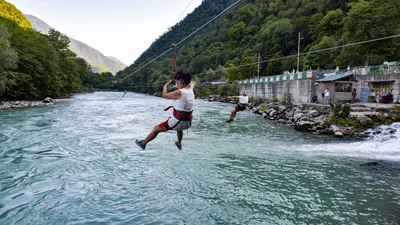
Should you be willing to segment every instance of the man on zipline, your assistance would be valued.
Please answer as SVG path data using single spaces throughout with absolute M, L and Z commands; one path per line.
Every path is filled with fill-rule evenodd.
M 233 121 L 238 111 L 242 111 L 246 110 L 246 109 L 248 102 L 248 97 L 245 91 L 242 91 L 242 95 L 240 96 L 229 96 L 227 97 L 234 98 L 238 98 L 238 103 L 236 107 L 232 110 L 230 115 L 230 119 L 225 122 L 229 122 Z
M 170 99 L 174 99 L 173 106 L 169 106 L 163 110 L 166 111 L 171 108 L 173 108 L 173 114 L 166 121 L 159 124 L 152 130 L 144 140 L 140 140 L 136 139 L 136 143 L 140 148 L 145 149 L 147 144 L 155 138 L 160 132 L 164 132 L 169 130 L 173 130 L 177 131 L 177 139 L 178 139 L 175 143 L 179 150 L 182 150 L 182 145 L 183 131 L 191 127 L 193 105 L 195 98 L 194 94 L 193 89 L 196 83 L 191 81 L 192 76 L 190 73 L 182 71 L 178 71 L 175 76 L 175 82 L 178 89 L 172 92 L 167 92 L 167 88 L 171 81 L 171 80 L 164 85 L 162 94 L 163 98 Z

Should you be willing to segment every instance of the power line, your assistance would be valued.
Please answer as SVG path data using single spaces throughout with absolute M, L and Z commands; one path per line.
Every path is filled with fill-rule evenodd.
M 238 1 L 234 3 L 230 6 L 224 10 L 216 16 L 209 21 L 193 32 L 185 38 L 176 44 L 176 46 L 177 46 L 187 39 L 194 34 L 207 25 L 223 14 L 232 8 L 240 2 L 242 1 L 240 0 L 238 0 Z
M 342 48 L 355 45 L 363 44 L 378 41 L 388 39 L 399 37 L 400 37 L 400 34 L 396 34 L 398 35 L 394 35 L 380 38 L 363 41 L 347 44 L 339 46 L 332 47 L 323 49 L 306 52 L 305 53 L 301 53 L 298 55 L 305 55 L 315 53 L 332 50 L 340 48 Z M 297 53 L 296 55 L 292 55 L 276 58 L 271 59 L 267 60 L 263 60 L 263 61 L 246 64 L 241 65 L 233 67 L 223 69 L 211 71 L 212 72 L 205 72 L 193 75 L 194 76 L 200 75 L 203 74 L 207 74 L 213 72 L 219 72 L 236 68 L 242 68 L 240 67 L 255 65 L 259 63 L 263 63 L 280 60 L 295 57 L 297 57 Z
M 399 37 L 400 37 L 400 34 L 396 34 L 398 35 L 394 35 L 380 38 L 363 41 L 352 43 L 347 44 L 328 48 L 311 51 L 303 53 L 300 53 L 299 55 L 305 55 L 315 53 L 332 50 L 340 48 L 362 44 L 378 41 L 383 40 Z M 259 63 L 263 63 L 280 60 L 295 57 L 299 56 L 298 55 L 299 54 L 293 54 L 295 55 L 292 55 L 276 58 L 265 60 L 258 62 L 250 63 L 222 69 L 204 72 L 192 75 L 192 76 L 196 76 L 206 74 L 219 72 L 226 71 L 237 68 L 239 68 L 247 66 L 255 65 Z M 148 84 L 144 85 L 140 85 L 132 86 L 130 87 L 149 87 L 154 85 Z M 157 81 L 160 82 L 166 82 L 169 80 L 164 80 L 166 81 Z
M 168 52 L 172 50 L 170 49 L 166 50 L 166 51 L 162 53 L 158 56 L 144 65 L 139 68 L 133 72 L 129 74 L 125 77 L 120 80 L 120 82 L 121 82 L 132 75 L 140 70 L 146 66 L 159 58 L 164 55 Z
M 174 25 L 177 23 L 180 18 L 188 8 L 193 2 L 195 0 L 192 0 L 189 4 L 188 6 L 187 4 L 187 6 L 184 10 L 180 15 L 176 21 L 175 21 Z
M 183 39 L 176 44 L 174 45 L 177 46 L 186 40 L 201 29 L 210 23 L 223 14 L 232 8 L 240 2 L 242 1 L 240 0 L 238 0 L 230 6 L 224 10 L 216 16 L 200 27 Z M 169 49 L 162 53 L 158 56 L 144 65 L 139 68 L 133 72 L 127 75 L 127 76 L 120 80 L 120 82 L 124 80 L 137 72 L 145 67 L 168 52 L 172 50 L 171 49 L 170 47 Z

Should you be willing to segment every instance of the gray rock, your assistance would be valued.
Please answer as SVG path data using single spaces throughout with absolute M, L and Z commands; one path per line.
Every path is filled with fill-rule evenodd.
M 53 100 L 49 97 L 46 98 L 41 102 L 46 103 L 53 103 Z
M 319 116 L 312 119 L 312 120 L 315 124 L 319 124 L 320 125 L 326 122 L 328 118 L 329 117 L 324 116 L 326 115 L 321 115 Z
M 343 137 L 343 134 L 339 127 L 335 125 L 331 125 L 331 127 L 330 127 L 332 131 L 333 131 L 335 136 L 339 137 Z
M 303 112 L 302 111 L 300 108 L 296 107 L 294 109 L 294 114 L 298 114 Z
M 314 117 L 316 117 L 320 115 L 320 114 L 321 113 L 316 110 L 311 110 L 309 113 Z
M 310 117 L 302 117 L 297 121 L 310 121 L 311 123 Z
M 313 118 L 314 116 L 308 112 L 309 113 L 305 113 L 304 112 L 303 117 L 308 118 Z
M 294 128 L 297 130 L 302 131 L 307 131 L 313 127 L 312 123 L 308 121 L 300 121 L 296 123 L 295 124 Z
M 280 119 L 277 121 L 283 124 L 287 123 L 286 122 L 286 120 L 284 119 Z
M 371 118 L 370 118 L 365 115 L 360 115 L 355 117 L 359 119 L 358 120 L 362 123 L 364 123 L 372 121 Z
M 264 112 L 263 111 L 262 116 L 264 119 L 268 117 L 268 114 Z
M 302 113 L 296 113 L 298 114 L 295 113 L 294 117 L 293 115 L 293 122 L 297 122 L 301 117 L 303 117 L 304 114 Z
M 288 118 L 289 119 L 293 117 L 294 115 L 294 110 L 288 110 L 288 112 L 287 110 L 285 114 L 286 118 Z
M 272 110 L 269 114 L 270 117 L 274 117 L 278 114 L 276 110 L 272 109 Z
M 287 107 L 283 106 L 279 106 L 279 113 L 282 113 L 286 111 Z

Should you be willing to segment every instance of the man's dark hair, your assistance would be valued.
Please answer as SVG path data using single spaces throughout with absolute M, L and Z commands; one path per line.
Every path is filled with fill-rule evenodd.
M 183 81 L 185 85 L 189 85 L 189 84 L 191 81 L 192 77 L 191 73 L 180 70 L 175 74 L 175 80 L 179 80 Z

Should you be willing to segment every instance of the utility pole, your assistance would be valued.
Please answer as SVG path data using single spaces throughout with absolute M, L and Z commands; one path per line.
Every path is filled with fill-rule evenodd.
M 299 72 L 299 60 L 300 46 L 300 35 L 301 35 L 299 31 L 298 36 L 298 48 L 297 63 L 297 71 L 295 72 Z
M 257 76 L 259 80 L 260 65 L 260 52 L 258 55 L 258 75 Z

